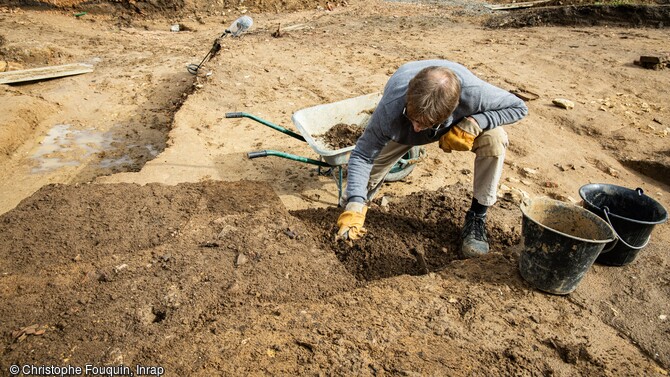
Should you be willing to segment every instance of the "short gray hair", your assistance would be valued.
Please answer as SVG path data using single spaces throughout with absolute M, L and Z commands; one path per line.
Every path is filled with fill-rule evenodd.
M 454 111 L 458 105 L 461 91 L 461 85 L 459 80 L 451 70 L 445 67 L 431 66 L 423 69 L 413 78 L 409 82 L 407 94 L 407 114 L 410 118 L 426 128 L 430 127 L 447 119 Z

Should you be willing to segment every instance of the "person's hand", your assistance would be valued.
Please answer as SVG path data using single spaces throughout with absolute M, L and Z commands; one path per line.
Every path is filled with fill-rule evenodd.
M 451 127 L 449 131 L 440 138 L 439 143 L 439 147 L 444 151 L 450 153 L 453 151 L 468 151 L 472 150 L 475 139 L 482 131 L 475 119 L 471 117 L 465 118 L 455 125 Z
M 347 204 L 344 212 L 339 217 L 337 223 L 339 228 L 337 236 L 338 239 L 353 240 L 359 239 L 368 231 L 363 227 L 368 207 L 362 203 L 351 202 Z

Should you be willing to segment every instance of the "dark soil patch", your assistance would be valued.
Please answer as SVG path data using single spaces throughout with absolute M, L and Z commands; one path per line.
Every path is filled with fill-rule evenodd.
M 291 213 L 305 222 L 325 250 L 332 250 L 348 270 L 360 280 L 375 280 L 404 274 L 417 275 L 426 273 L 416 256 L 418 249 L 424 253 L 428 271 L 439 271 L 452 261 L 460 258 L 460 233 L 465 214 L 471 202 L 471 190 L 463 185 L 459 184 L 453 186 L 445 187 L 435 192 L 421 192 L 405 197 L 391 197 L 387 208 L 380 207 L 378 199 L 369 210 L 366 219 L 366 226 L 368 233 L 364 238 L 351 244 L 343 241 L 335 242 L 336 222 L 341 209 L 309 209 Z M 503 252 L 520 242 L 520 210 L 508 202 L 502 202 L 490 210 L 488 224 L 489 235 L 492 252 Z
M 189 184 L 175 186 L 120 184 L 109 185 L 47 186 L 0 218 L 0 332 L 4 335 L 0 370 L 7 371 L 11 364 L 74 365 L 162 364 L 174 375 L 190 375 L 199 368 L 183 361 L 218 354 L 225 343 L 215 339 L 190 341 L 212 331 L 210 322 L 241 305 L 264 306 L 277 302 L 293 302 L 320 298 L 354 288 L 357 284 L 333 255 L 318 250 L 302 225 L 286 211 L 276 195 L 265 183 L 238 182 Z M 18 340 L 9 335 L 35 324 L 46 326 L 46 333 Z M 230 332 L 246 331 L 229 322 Z
M 492 17 L 484 23 L 487 27 L 496 28 L 515 28 L 541 26 L 601 26 L 642 27 L 670 27 L 670 5 L 630 5 L 600 5 L 556 6 L 515 10 Z
M 172 186 L 156 184 L 141 186 L 131 184 L 47 186 L 0 218 L 0 328 L 2 346 L 0 370 L 7 371 L 11 365 L 129 366 L 134 373 L 136 365 L 164 367 L 165 376 L 259 375 L 510 375 L 652 375 L 654 363 L 640 354 L 639 349 L 593 315 L 593 302 L 610 305 L 611 290 L 607 280 L 598 285 L 607 298 L 592 300 L 593 286 L 583 288 L 579 304 L 534 292 L 517 272 L 520 212 L 515 206 L 503 201 L 491 209 L 489 223 L 493 252 L 478 259 L 457 260 L 457 235 L 469 199 L 469 189 L 460 184 L 391 200 L 387 210 L 374 205 L 368 219 L 369 234 L 353 247 L 333 242 L 334 225 L 339 209 L 314 209 L 295 212 L 304 222 L 289 214 L 267 184 L 248 182 L 222 183 L 207 182 Z M 413 276 L 422 273 L 411 251 L 423 245 L 430 274 Z M 649 286 L 634 282 L 636 297 Z M 364 280 L 381 279 L 359 283 L 347 270 Z M 612 301 L 620 308 L 623 301 Z
M 355 145 L 357 140 L 364 133 L 364 127 L 356 124 L 347 124 L 341 123 L 332 127 L 324 135 L 317 135 L 317 137 L 323 139 L 329 147 L 335 150 Z

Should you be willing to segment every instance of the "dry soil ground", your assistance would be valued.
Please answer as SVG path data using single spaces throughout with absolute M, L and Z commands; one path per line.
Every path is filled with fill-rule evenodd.
M 599 26 L 592 18 L 578 26 L 545 26 L 585 12 L 569 8 L 494 13 L 475 1 L 412 3 L 368 1 L 310 6 L 294 13 L 258 0 L 245 8 L 211 4 L 180 12 L 147 13 L 144 3 L 124 2 L 135 14 L 85 3 L 69 9 L 0 8 L 0 54 L 7 70 L 86 61 L 96 66 L 93 73 L 20 85 L 0 85 L 0 318 L 0 375 L 9 375 L 11 365 L 82 366 L 162 366 L 168 375 L 667 375 L 670 364 L 670 287 L 667 225 L 656 226 L 651 241 L 634 262 L 621 268 L 594 264 L 575 292 L 564 297 L 541 293 L 521 279 L 517 265 L 522 246 L 520 196 L 546 196 L 579 202 L 578 187 L 593 182 L 639 187 L 669 209 L 670 159 L 670 70 L 646 70 L 632 63 L 642 55 L 668 53 L 667 8 L 659 7 L 640 21 L 635 10 Z M 467 153 L 444 154 L 433 144 L 407 180 L 386 185 L 382 192 L 389 202 L 373 204 L 368 217 L 369 235 L 353 246 L 333 241 L 338 187 L 331 176 L 320 176 L 313 165 L 272 157 L 248 160 L 246 152 L 268 148 L 317 159 L 310 146 L 249 119 L 225 119 L 225 112 L 244 111 L 294 130 L 290 116 L 299 109 L 380 91 L 389 75 L 405 61 L 441 57 L 462 63 L 501 88 L 535 93 L 528 118 L 507 127 L 511 140 L 498 204 L 490 211 L 491 254 L 482 258 L 462 261 L 458 254 L 458 233 L 470 196 L 473 156 Z M 185 65 L 199 62 L 228 24 L 245 11 L 254 18 L 254 27 L 240 39 L 224 38 L 222 50 L 192 77 Z M 557 97 L 571 99 L 576 106 L 568 111 L 551 104 Z M 522 28 L 489 28 L 482 25 L 536 25 Z M 426 267 L 415 258 L 421 249 L 425 253 Z M 590 13 L 617 14 L 604 7 Z M 172 33 L 169 26 L 179 23 L 182 31 Z M 282 37 L 271 36 L 281 24 Z

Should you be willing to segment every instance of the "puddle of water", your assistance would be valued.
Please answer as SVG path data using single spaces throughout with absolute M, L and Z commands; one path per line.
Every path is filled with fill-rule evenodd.
M 133 160 L 127 155 L 123 155 L 122 157 L 118 158 L 107 158 L 103 159 L 100 163 L 100 166 L 104 168 L 109 168 L 121 165 L 128 164 L 132 164 Z
M 128 154 L 128 150 L 122 150 L 118 148 L 118 139 L 114 138 L 110 132 L 100 132 L 92 129 L 82 130 L 73 129 L 70 124 L 58 124 L 51 128 L 31 157 L 37 161 L 37 166 L 31 169 L 31 173 L 43 173 L 66 167 L 78 166 L 95 154 L 105 151 L 107 156 L 98 163 L 101 168 L 110 168 L 134 163 L 133 158 Z M 126 145 L 122 148 L 145 148 L 152 158 L 157 156 L 160 152 L 151 143 L 142 146 L 134 145 Z
M 146 150 L 147 149 L 149 153 L 152 157 L 156 157 L 160 152 L 160 151 L 156 149 L 153 145 L 149 144 L 145 145 Z
M 66 166 L 78 166 L 80 163 L 76 161 L 63 161 L 58 158 L 45 158 L 40 161 L 40 166 L 38 167 L 32 168 L 31 173 L 41 173 L 50 171 Z
M 115 140 L 110 133 L 104 133 L 93 130 L 80 130 L 72 129 L 70 124 L 60 124 L 52 127 L 31 157 L 38 162 L 38 166 L 34 167 L 31 171 L 33 173 L 41 173 L 51 171 L 59 168 L 71 166 L 77 166 L 81 164 L 83 159 L 89 158 L 93 154 L 110 149 L 112 144 Z

